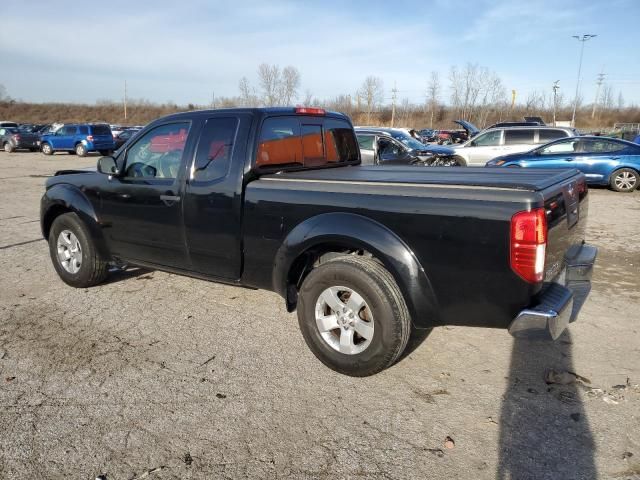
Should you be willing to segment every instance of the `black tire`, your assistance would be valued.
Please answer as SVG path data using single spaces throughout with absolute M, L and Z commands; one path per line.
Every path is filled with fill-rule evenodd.
M 5 142 L 4 146 L 3 147 L 5 152 L 7 153 L 11 153 L 15 151 L 15 147 L 9 142 Z
M 640 174 L 636 171 L 630 168 L 622 168 L 615 171 L 611 174 L 609 184 L 612 190 L 624 193 L 628 193 L 635 190 L 640 182 Z
M 406 346 L 411 332 L 411 323 L 409 313 L 402 294 L 393 277 L 379 262 L 371 258 L 350 255 L 340 257 L 323 264 L 311 271 L 305 279 L 299 292 L 298 313 L 299 326 L 307 345 L 320 361 L 330 368 L 342 374 L 360 377 L 372 375 L 392 365 L 402 353 Z M 373 335 L 367 347 L 362 352 L 351 354 L 342 353 L 330 345 L 322 336 L 316 324 L 316 304 L 322 293 L 327 289 L 336 286 L 346 287 L 358 293 L 364 300 L 373 317 Z M 342 326 L 338 328 L 330 334 L 340 335 Z
M 87 154 L 87 150 L 85 146 L 81 143 L 78 143 L 75 147 L 75 154 L 79 156 L 80 157 L 85 157 Z
M 78 288 L 84 288 L 96 285 L 104 281 L 108 273 L 108 263 L 97 250 L 86 226 L 75 213 L 67 213 L 57 217 L 53 222 L 49 235 L 49 245 L 50 255 L 55 269 L 62 280 L 69 285 Z M 72 273 L 66 270 L 59 258 L 57 242 L 62 231 L 69 231 L 74 234 L 80 244 L 82 259 L 79 269 L 76 273 Z
M 45 142 L 41 146 L 41 150 L 43 154 L 48 155 L 53 155 L 54 152 L 50 144 L 49 144 Z

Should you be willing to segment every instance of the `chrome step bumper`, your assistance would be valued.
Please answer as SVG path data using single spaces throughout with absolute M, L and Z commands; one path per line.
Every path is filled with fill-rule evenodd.
M 537 299 L 536 305 L 521 311 L 512 322 L 509 327 L 509 333 L 515 337 L 522 338 L 550 338 L 554 340 L 560 336 L 569 323 L 575 321 L 591 290 L 591 278 L 597 254 L 597 248 L 589 245 L 583 245 L 565 256 L 565 271 L 556 281 L 545 284 Z

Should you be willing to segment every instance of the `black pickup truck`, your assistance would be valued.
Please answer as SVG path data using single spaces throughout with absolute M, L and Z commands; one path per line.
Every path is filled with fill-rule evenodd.
M 412 329 L 425 329 L 441 325 L 465 325 L 503 328 L 518 336 L 544 336 L 555 339 L 577 315 L 590 290 L 590 278 L 597 251 L 584 243 L 588 193 L 584 176 L 575 170 L 527 171 L 522 169 L 375 167 L 360 166 L 360 154 L 351 123 L 345 115 L 308 108 L 210 110 L 171 115 L 151 123 L 112 156 L 99 158 L 97 171 L 61 171 L 47 181 L 41 204 L 41 225 L 55 269 L 64 282 L 75 287 L 89 287 L 103 281 L 111 268 L 133 264 L 225 283 L 275 291 L 284 298 L 289 312 L 297 308 L 300 328 L 309 347 L 322 362 L 337 371 L 354 376 L 371 375 L 393 364 L 404 350 Z

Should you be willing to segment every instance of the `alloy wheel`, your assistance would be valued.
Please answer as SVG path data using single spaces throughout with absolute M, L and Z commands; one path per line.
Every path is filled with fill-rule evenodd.
M 621 190 L 627 191 L 631 190 L 635 187 L 637 179 L 635 175 L 628 171 L 624 171 L 615 176 L 614 182 L 617 188 Z
M 316 303 L 315 311 L 316 325 L 323 340 L 333 349 L 344 354 L 353 355 L 363 352 L 370 344 L 374 334 L 374 319 L 370 308 L 362 296 L 351 288 L 340 286 L 334 286 L 326 289 L 321 293 Z
M 62 267 L 68 272 L 75 275 L 80 269 L 82 264 L 82 249 L 79 241 L 75 234 L 69 230 L 64 230 L 60 232 L 57 241 L 57 249 L 58 259 Z

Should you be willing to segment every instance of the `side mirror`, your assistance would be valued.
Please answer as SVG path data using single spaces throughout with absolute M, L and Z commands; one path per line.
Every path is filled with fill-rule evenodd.
M 110 156 L 104 156 L 99 159 L 97 164 L 97 168 L 98 172 L 109 175 L 116 176 L 121 172 L 118 171 L 117 164 L 114 158 Z

